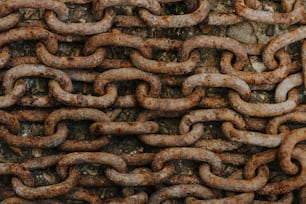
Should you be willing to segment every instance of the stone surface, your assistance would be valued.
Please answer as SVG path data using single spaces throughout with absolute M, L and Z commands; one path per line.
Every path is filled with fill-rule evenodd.
M 254 33 L 254 29 L 253 28 L 249 23 L 245 22 L 238 24 L 229 27 L 227 34 L 229 38 L 230 37 L 244 43 L 256 43 L 257 41 L 257 39 Z

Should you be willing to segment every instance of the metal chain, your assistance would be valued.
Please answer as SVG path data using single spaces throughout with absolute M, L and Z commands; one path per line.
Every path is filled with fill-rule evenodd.
M 0 200 L 2 204 L 24 203 L 102 203 L 151 204 L 184 202 L 188 204 L 211 203 L 306 203 L 306 147 L 303 143 L 306 139 L 306 108 L 305 104 L 306 72 L 306 17 L 303 0 L 284 0 L 275 3 L 280 10 L 267 9 L 266 4 L 258 0 L 235 0 L 222 3 L 229 12 L 219 13 L 217 7 L 220 3 L 207 0 L 29 0 L 7 0 L 0 2 L 0 113 Z M 282 31 L 263 42 L 247 43 L 209 30 L 230 26 L 246 23 L 276 26 Z M 265 66 L 263 71 L 251 70 L 249 65 L 254 56 Z M 253 97 L 257 92 L 270 94 L 271 100 L 258 103 Z M 85 8 L 90 18 L 72 17 L 75 8 Z M 120 146 L 128 146 L 132 140 L 139 146 L 137 150 L 126 152 L 120 150 Z M 170 37 L 174 33 L 185 29 L 189 33 L 182 37 Z M 20 42 L 29 47 L 25 54 L 19 55 Z M 216 57 L 214 65 L 208 64 L 211 50 Z M 39 151 L 37 156 L 23 155 L 30 151 Z M 29 18 L 27 11 L 35 13 L 39 16 Z M 62 46 L 73 47 L 74 52 L 68 52 Z M 124 117 L 125 111 L 130 111 L 135 115 Z M 2 158 L 4 153 L 12 155 L 9 159 Z M 168 9 L 182 7 L 181 12 Z M 24 126 L 30 127 L 30 131 L 24 133 Z M 32 89 L 37 81 L 38 91 Z M 40 179 L 43 173 L 49 179 Z M 105 194 L 110 189 L 116 193 Z M 177 94 L 167 94 L 172 91 Z

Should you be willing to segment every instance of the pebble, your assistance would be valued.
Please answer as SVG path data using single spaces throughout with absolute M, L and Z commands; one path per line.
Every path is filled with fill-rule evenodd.
M 250 60 L 252 67 L 255 71 L 260 73 L 261 72 L 265 71 L 266 69 L 266 67 L 263 62 L 262 62 L 258 59 L 259 58 L 255 56 L 251 56 L 250 59 Z
M 228 30 L 227 33 L 227 35 L 230 37 L 234 39 L 243 43 L 256 43 L 257 41 L 257 39 L 254 33 L 254 29 L 253 28 L 249 23 L 245 22 L 231 26 Z
M 267 29 L 266 30 L 266 35 L 269 36 L 274 36 L 275 30 L 275 26 L 273 25 L 269 25 Z

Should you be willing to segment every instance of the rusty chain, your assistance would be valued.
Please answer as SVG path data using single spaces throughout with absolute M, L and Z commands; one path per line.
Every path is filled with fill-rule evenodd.
M 0 200 L 2 204 L 25 203 L 87 203 L 98 204 L 103 203 L 150 204 L 183 202 L 189 204 L 212 203 L 306 203 L 306 107 L 305 103 L 306 83 L 306 24 L 305 0 L 262 1 L 256 0 L 211 1 L 205 0 L 13 0 L 0 1 L 0 168 Z M 278 28 L 279 33 L 267 34 L 265 39 L 249 43 L 216 30 L 244 24 L 252 24 L 254 33 L 256 25 Z M 256 93 L 269 95 L 270 100 L 256 100 Z M 265 68 L 258 70 L 251 66 L 254 59 Z M 79 8 L 87 11 L 81 16 L 75 13 Z M 172 34 L 184 30 L 184 37 Z M 128 148 L 132 140 L 134 146 L 133 151 Z

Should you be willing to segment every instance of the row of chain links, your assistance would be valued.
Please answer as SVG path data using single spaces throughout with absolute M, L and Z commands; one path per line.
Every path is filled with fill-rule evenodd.
M 7 187 L 4 181 L 0 190 L 1 203 L 63 203 L 78 201 L 97 204 L 102 203 L 172 203 L 175 198 L 188 204 L 207 203 L 291 203 L 298 201 L 306 204 L 306 146 L 300 143 L 306 140 L 306 108 L 304 99 L 306 75 L 306 34 L 304 0 L 281 0 L 279 12 L 264 11 L 259 0 L 236 0 L 231 3 L 234 9 L 232 13 L 217 13 L 213 11 L 213 3 L 208 0 L 130 0 L 126 1 L 108 0 L 7 0 L 0 3 L 0 79 L 2 83 L 0 101 L 0 140 L 4 147 L 17 154 L 18 161 L 0 162 L 0 175 L 11 175 Z M 184 40 L 165 37 L 152 38 L 135 33 L 125 32 L 123 28 L 163 29 L 234 25 L 242 22 L 252 22 L 268 24 L 279 24 L 289 31 L 275 36 L 267 43 L 243 43 L 231 38 L 209 34 L 193 34 Z M 134 137 L 144 149 L 135 153 L 118 154 L 106 149 L 115 140 L 128 137 Z M 68 7 L 83 5 L 91 6 L 92 22 L 71 22 Z M 28 56 L 16 56 L 12 45 L 28 40 L 36 42 L 32 46 L 33 54 Z M 29 82 L 31 78 L 49 80 L 43 95 L 29 93 Z M 216 66 L 203 66 L 203 54 L 208 48 L 221 51 Z M 246 70 L 251 55 L 261 58 L 266 67 L 264 73 Z M 63 56 L 59 54 L 61 45 L 67 43 L 83 47 L 77 56 Z M 273 92 L 273 103 L 254 103 L 252 96 L 257 91 Z M 21 137 L 23 124 L 40 124 L 43 130 L 40 136 L 34 134 Z M 25 8 L 44 9 L 42 19 L 28 20 L 20 13 Z M 36 177 L 36 172 L 48 170 L 57 178 L 48 184 L 40 185 Z M 73 138 L 71 124 L 87 126 L 87 133 L 83 141 Z M 186 13 L 171 16 L 164 7 L 169 4 L 176 5 L 182 3 L 186 6 Z M 163 120 L 178 120 L 177 133 L 165 132 L 162 127 Z M 39 149 L 47 153 L 36 158 L 27 159 L 21 156 L 24 149 Z M 138 109 L 138 113 L 134 120 L 117 120 L 122 110 Z M 220 136 L 207 139 L 206 125 L 218 123 Z M 175 54 L 175 59 L 161 61 L 154 55 L 158 50 Z M 163 96 L 165 87 L 175 87 L 181 93 L 177 98 Z M 110 198 L 105 198 L 98 190 L 112 188 L 123 190 Z M 186 173 L 178 160 L 192 160 L 194 170 Z M 92 91 L 82 93 L 76 90 L 76 83 L 92 84 Z M 299 44 L 297 58 L 286 48 L 294 43 Z M 124 81 L 136 90 L 125 92 L 120 84 Z M 117 57 L 112 52 L 123 47 L 124 51 Z M 98 168 L 97 172 L 89 174 L 86 168 Z M 123 14 L 118 7 L 127 9 L 129 13 Z M 219 94 L 212 94 L 211 90 L 219 90 Z M 229 168 L 237 169 L 228 173 Z
M 236 0 L 234 3 L 235 12 L 223 13 L 210 12 L 213 8 L 209 0 L 186 0 L 188 13 L 179 15 L 169 15 L 169 11 L 165 10 L 162 5 L 166 3 L 175 3 L 184 1 L 182 0 L 159 0 L 143 1 L 131 0 L 122 2 L 114 0 L 71 0 L 45 1 L 30 0 L 26 1 L 18 0 L 1 2 L 0 6 L 1 16 L 0 30 L 7 30 L 23 22 L 21 17 L 17 11 L 23 8 L 39 8 L 49 10 L 44 14 L 44 19 L 47 27 L 58 33 L 65 34 L 92 35 L 108 31 L 114 25 L 121 27 L 146 27 L 175 28 L 188 27 L 204 23 L 211 25 L 230 25 L 239 23 L 245 20 L 273 24 L 284 24 L 289 25 L 306 22 L 306 17 L 304 10 L 303 0 L 281 0 L 282 12 L 258 10 L 261 6 L 260 0 Z M 66 23 L 69 16 L 69 10 L 66 4 L 92 4 L 92 12 L 95 22 L 79 23 Z M 114 6 L 128 7 L 127 15 L 117 14 L 113 8 Z M 137 15 L 133 15 L 133 11 L 129 7 L 137 8 Z

